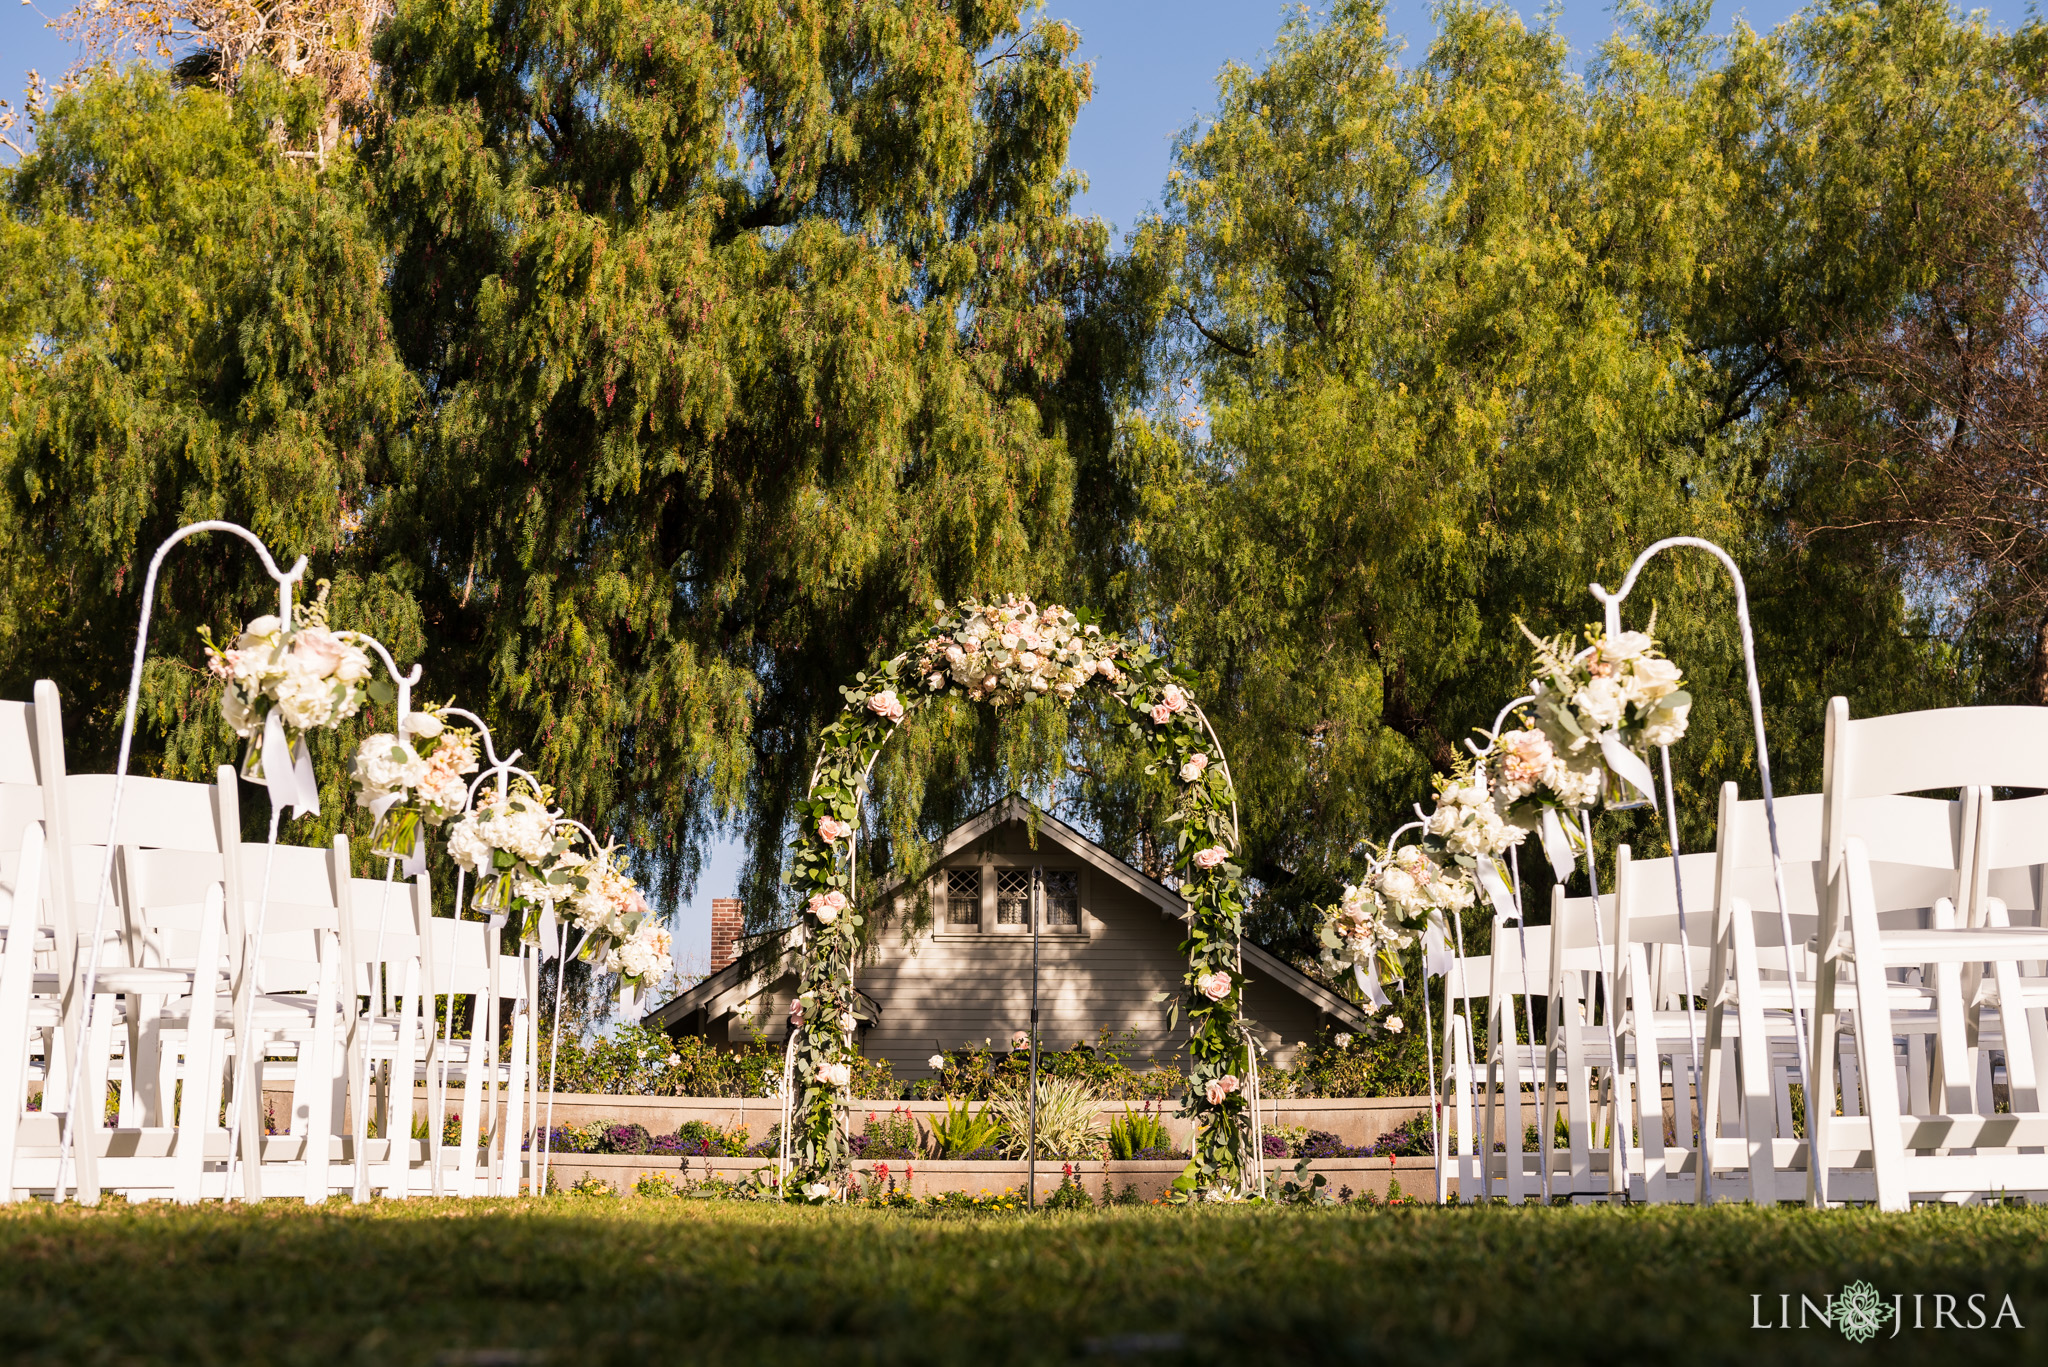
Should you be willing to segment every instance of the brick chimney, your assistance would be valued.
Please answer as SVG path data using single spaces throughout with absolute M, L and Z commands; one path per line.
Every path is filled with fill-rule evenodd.
M 721 898 L 712 900 L 709 971 L 715 973 L 732 963 L 737 956 L 739 939 L 743 930 L 742 902 L 735 898 Z

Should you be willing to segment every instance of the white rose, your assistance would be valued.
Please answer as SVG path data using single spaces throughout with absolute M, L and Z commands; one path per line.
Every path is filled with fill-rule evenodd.
M 354 768 L 357 781 L 365 787 L 387 791 L 414 788 L 426 777 L 427 764 L 410 745 L 387 733 L 378 733 L 366 738 L 358 750 Z
M 936 1071 L 943 1071 L 946 1066 L 946 1058 L 941 1054 L 933 1054 L 927 1061 L 929 1067 Z
M 1641 703 L 1652 703 L 1676 690 L 1682 678 L 1682 671 L 1670 660 L 1658 658 L 1644 658 L 1636 661 L 1629 675 L 1628 688 L 1632 700 Z
M 340 658 L 333 671 L 333 678 L 344 683 L 352 684 L 368 679 L 373 669 L 367 651 L 344 640 L 341 644 Z
M 1675 743 L 1685 735 L 1691 701 L 1689 697 L 1682 700 L 1668 700 L 1651 712 L 1643 727 L 1643 739 L 1649 746 L 1666 746 Z
M 1417 890 L 1416 882 L 1408 873 L 1397 867 L 1384 870 L 1380 881 L 1383 894 L 1397 902 L 1404 902 L 1413 897 Z
M 1338 1048 L 1348 1048 L 1354 1037 L 1348 1032 L 1339 1032 L 1334 1037 L 1334 1042 Z
M 1572 705 L 1598 730 L 1607 730 L 1619 725 L 1623 718 L 1627 701 L 1626 693 L 1613 678 L 1593 678 L 1572 698 Z
M 1638 658 L 1654 646 L 1652 638 L 1645 633 L 1633 631 L 1625 631 L 1603 639 L 1598 648 L 1600 657 L 1608 661 L 1619 663 Z
M 1384 1023 L 1384 1027 L 1389 1033 L 1398 1034 L 1402 1032 L 1405 1027 L 1402 1019 L 1398 1016 L 1389 1016 Z
M 430 712 L 417 712 L 410 712 L 400 725 L 400 732 L 419 740 L 431 740 L 437 738 L 443 733 L 445 726 L 441 718 Z
M 268 639 L 282 629 L 282 621 L 276 615 L 264 615 L 250 621 L 236 641 L 236 648 L 242 650 L 269 644 Z
M 493 856 L 493 848 L 480 834 L 475 818 L 467 818 L 456 824 L 448 836 L 447 851 L 452 861 L 480 877 L 489 871 Z
M 334 717 L 332 686 L 325 678 L 316 675 L 294 658 L 287 661 L 285 671 L 273 690 L 274 699 L 286 722 L 296 730 L 305 731 L 325 727 Z
M 231 684 L 223 689 L 221 705 L 224 720 L 238 736 L 251 737 L 257 733 L 258 727 L 255 715 L 239 689 Z

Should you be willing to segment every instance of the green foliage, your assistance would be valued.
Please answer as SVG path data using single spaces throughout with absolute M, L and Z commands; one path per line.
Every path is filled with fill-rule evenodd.
M 1135 1040 L 1130 1031 L 1120 1034 L 1104 1027 L 1093 1045 L 1078 1041 L 1070 1050 L 1050 1051 L 1041 1046 L 1039 1065 L 1041 1076 L 1071 1078 L 1085 1083 L 1096 1095 L 1110 1100 L 1157 1101 L 1183 1096 L 1187 1086 L 1180 1070 L 1158 1064 L 1140 1073 L 1122 1061 Z M 914 1099 L 937 1099 L 959 1095 L 984 1100 L 997 1089 L 1013 1085 L 1029 1073 L 1029 1049 L 999 1049 L 985 1041 L 967 1044 L 944 1055 L 945 1062 L 937 1077 L 912 1084 L 909 1092 Z
M 1324 1028 L 1297 1057 L 1291 1070 L 1273 1069 L 1261 1078 L 1267 1095 L 1278 1098 L 1416 1096 L 1430 1094 L 1429 1043 L 1425 1038 L 1419 1001 L 1410 998 L 1377 1012 L 1371 1028 L 1354 1034 Z M 1400 1019 L 1404 1028 L 1396 1032 L 1385 1027 L 1389 1019 Z M 1475 1018 L 1475 1026 L 1483 1027 L 1484 1021 Z
M 381 503 L 377 535 L 406 553 L 444 631 L 428 666 L 492 705 L 574 812 L 599 819 L 686 876 L 715 820 L 742 816 L 754 848 L 753 915 L 774 919 L 782 837 L 843 682 L 902 635 L 934 595 L 1063 581 L 1077 459 L 1109 429 L 1098 373 L 1109 357 L 1081 316 L 1107 279 L 1105 227 L 1068 215 L 1067 129 L 1090 88 L 1072 30 L 1005 2 L 819 0 L 795 9 L 761 0 L 678 5 L 635 0 L 496 9 L 425 0 L 402 8 L 379 42 L 385 120 L 365 151 L 390 247 L 393 335 L 434 399 L 419 475 Z
M 569 1189 L 569 1195 L 580 1197 L 617 1198 L 618 1194 L 617 1189 L 609 1182 L 593 1174 L 587 1174 L 578 1179 Z
M 335 625 L 372 628 L 401 660 L 420 654 L 425 632 L 410 573 L 355 530 L 378 491 L 405 477 L 420 386 L 393 348 L 383 293 L 387 256 L 369 221 L 361 168 L 345 157 L 318 171 L 283 156 L 283 139 L 304 140 L 320 110 L 309 89 L 253 69 L 235 101 L 211 89 L 181 88 L 163 71 L 93 77 L 39 122 L 36 154 L 0 172 L 0 694 L 23 699 L 38 676 L 57 680 L 67 715 L 67 762 L 74 772 L 111 769 L 148 553 L 182 522 L 218 517 L 249 525 L 286 565 L 301 552 L 317 558 L 309 577 L 331 578 Z M 276 606 L 276 589 L 243 542 L 211 535 L 175 550 L 159 586 L 134 771 L 211 779 L 213 766 L 240 756 L 219 712 L 218 689 L 202 672 L 198 627 L 231 630 Z M 320 844 L 350 812 L 344 761 L 381 713 L 373 706 L 340 730 L 311 740 L 326 815 L 293 824 L 293 836 Z
M 1356 871 L 1361 839 L 1383 837 L 1531 674 L 1515 616 L 1548 633 L 1595 617 L 1588 581 L 1617 585 L 1637 551 L 1666 534 L 1706 535 L 1735 553 L 1751 590 L 1780 792 L 1814 787 L 1825 697 L 1843 692 L 1861 714 L 1974 697 L 1973 657 L 1932 645 L 1909 607 L 1907 571 L 1849 538 L 1806 540 L 1839 472 L 1800 458 L 1802 408 L 1816 392 L 1799 350 L 1855 319 L 1887 317 L 1939 261 L 1928 178 L 1941 167 L 2017 184 L 2040 35 L 2001 39 L 1964 25 L 1935 0 L 1821 4 L 1765 36 L 1742 31 L 1720 50 L 1700 34 L 1707 6 L 1622 7 L 1621 30 L 1582 77 L 1555 29 L 1527 30 L 1510 10 L 1460 2 L 1438 8 L 1436 38 L 1419 60 L 1401 61 L 1377 0 L 1349 0 L 1288 22 L 1263 69 L 1225 68 L 1216 112 L 1180 140 L 1162 215 L 1140 227 L 1131 258 L 1157 323 L 1153 402 L 1127 424 L 1124 453 L 1140 477 L 1140 598 L 1195 680 L 1239 775 L 1247 870 L 1267 887 L 1253 923 L 1259 938 L 1308 959 L 1313 908 Z M 1684 551 L 1653 564 L 1628 605 L 1632 625 L 1658 606 L 1659 630 L 1700 702 L 1676 754 L 1687 840 L 1702 844 L 1720 780 L 1755 775 L 1728 584 L 1719 566 Z M 1603 823 L 1602 838 L 1661 848 L 1650 813 Z M 1079 797 L 1098 812 L 1133 802 L 1130 784 L 1081 780 Z
M 1144 1151 L 1172 1150 L 1174 1146 L 1170 1130 L 1148 1109 L 1141 1111 L 1128 1111 L 1112 1118 L 1106 1136 L 1110 1158 L 1128 1161 Z
M 1098 1120 L 1099 1099 L 1083 1084 L 1071 1079 L 1041 1077 L 1036 1093 L 1036 1151 L 1038 1158 L 1054 1160 L 1095 1159 L 1103 1157 L 1104 1131 Z M 984 1111 L 1002 1127 L 1001 1147 L 1006 1155 L 1015 1158 L 1027 1156 L 1032 1123 L 1029 1087 L 1021 1085 L 993 1094 Z
M 1823 1297 L 1860 1278 L 1889 1294 L 1921 1287 L 2010 1294 L 2027 1328 L 2048 1292 L 2048 1210 L 1927 1208 L 1900 1215 L 1744 1207 L 1359 1209 L 1210 1209 L 1195 1213 L 1144 1208 L 1030 1217 L 993 1194 L 898 1210 L 806 1209 L 748 1201 L 411 1200 L 368 1204 L 81 1208 L 22 1202 L 0 1212 L 0 1313 L 14 1358 L 34 1362 L 81 1362 L 109 1344 L 146 1359 L 175 1343 L 193 1360 L 260 1362 L 351 1357 L 373 1316 L 397 1342 L 477 1344 L 605 1365 L 644 1360 L 646 1343 L 746 1367 L 805 1359 L 1000 1363 L 1081 1358 L 1137 1325 L 1183 1333 L 1189 1362 L 1271 1361 L 1277 1334 L 1343 1344 L 1369 1322 L 1380 1357 L 1480 1367 L 1552 1344 L 1551 1359 L 1582 1361 L 1591 1324 L 1618 1358 L 1706 1363 L 1756 1356 L 1750 1296 Z M 2024 1334 L 1902 1332 L 1891 1357 L 2011 1363 Z M 1819 1362 L 1871 1362 L 1876 1353 L 1816 1327 L 1785 1339 Z M 802 1296 L 762 1295 L 764 1268 L 802 1277 Z M 265 1302 L 289 1308 L 266 1314 L 220 1314 L 219 1306 Z M 223 1255 L 255 1241 L 270 1250 L 262 1260 Z
M 572 1039 L 566 1023 L 558 1055 L 553 1059 L 557 1092 L 647 1096 L 770 1097 L 782 1074 L 783 1050 L 764 1041 L 737 1047 L 719 1046 L 697 1036 L 673 1038 L 650 1026 L 623 1026 L 587 1041 Z M 899 1092 L 887 1059 L 853 1058 L 854 1095 L 865 1098 L 892 1098 Z M 540 1075 L 545 1085 L 551 1061 L 549 1037 L 544 1032 L 540 1052 Z
M 1060 1186 L 1040 1204 L 1040 1208 L 1048 1212 L 1092 1211 L 1097 1207 L 1095 1202 L 1072 1171 L 1064 1173 Z
M 637 1197 L 671 1199 L 677 1198 L 683 1194 L 674 1181 L 666 1173 L 650 1172 L 642 1174 L 635 1183 L 632 1195 Z
M 956 1100 L 948 1098 L 943 1116 L 928 1117 L 927 1123 L 941 1159 L 959 1159 L 970 1153 L 995 1146 L 1003 1136 L 1001 1121 L 985 1106 L 978 1109 L 967 1099 Z

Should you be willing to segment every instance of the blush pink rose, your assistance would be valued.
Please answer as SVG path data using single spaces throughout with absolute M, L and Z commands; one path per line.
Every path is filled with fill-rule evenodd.
M 1179 712 L 1186 709 L 1188 701 L 1185 692 L 1175 684 L 1167 684 L 1162 692 L 1162 704 L 1171 712 Z
M 1192 859 L 1197 867 L 1206 870 L 1216 868 L 1227 860 L 1228 852 L 1223 846 L 1211 846 L 1196 852 Z
M 896 693 L 892 690 L 885 690 L 870 696 L 867 705 L 871 711 L 892 722 L 900 721 L 904 714 L 904 709 Z
M 1211 1080 L 1205 1085 L 1206 1098 L 1211 1105 L 1221 1105 L 1227 1096 L 1239 1090 L 1240 1084 L 1236 1075 L 1226 1075 L 1221 1078 Z
M 836 843 L 847 838 L 853 832 L 850 825 L 835 818 L 825 816 L 818 824 L 819 835 L 829 843 Z
M 1202 778 L 1210 762 L 1207 753 L 1199 752 L 1190 757 L 1180 769 L 1179 775 L 1183 782 L 1194 783 Z
M 306 663 L 318 677 L 326 677 L 332 674 L 345 656 L 343 643 L 327 630 L 317 627 L 308 627 L 297 634 L 293 641 L 293 653 Z
M 1227 972 L 1219 970 L 1199 977 L 1196 984 L 1197 990 L 1213 1001 L 1220 1001 L 1229 994 L 1232 984 L 1231 976 Z
M 1151 720 L 1158 725 L 1163 725 L 1170 721 L 1173 714 L 1171 709 L 1163 703 L 1154 706 L 1150 712 Z
M 847 899 L 842 892 L 835 890 L 815 895 L 808 901 L 808 908 L 811 914 L 823 924 L 830 925 L 836 921 L 840 913 L 847 905 Z

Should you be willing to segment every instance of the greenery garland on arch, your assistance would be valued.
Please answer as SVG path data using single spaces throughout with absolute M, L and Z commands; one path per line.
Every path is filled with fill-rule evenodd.
M 1000 707 L 1047 695 L 1070 703 L 1084 687 L 1105 688 L 1130 710 L 1129 735 L 1149 749 L 1152 772 L 1164 765 L 1180 778 L 1171 862 L 1188 908 L 1183 993 L 1169 1008 L 1169 1029 L 1184 1015 L 1190 1027 L 1188 1089 L 1183 1109 L 1196 1121 L 1188 1181 L 1201 1190 L 1236 1190 L 1246 1168 L 1253 1131 L 1242 1081 L 1250 1072 L 1243 1030 L 1240 937 L 1244 901 L 1238 864 L 1234 787 L 1215 735 L 1184 684 L 1150 646 L 1137 638 L 1109 636 L 1068 609 L 1011 596 L 998 603 L 963 600 L 949 610 L 942 601 L 917 646 L 860 675 L 845 689 L 845 712 L 825 728 L 809 794 L 797 807 L 799 828 L 790 876 L 802 897 L 806 947 L 793 1022 L 789 1193 L 798 1199 L 827 1200 L 848 1167 L 848 1138 L 841 1123 L 854 1043 L 853 964 L 863 918 L 853 888 L 853 848 L 871 764 L 899 725 L 927 701 L 951 695 Z

